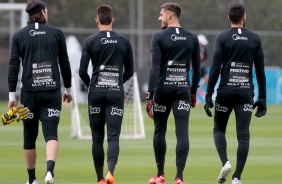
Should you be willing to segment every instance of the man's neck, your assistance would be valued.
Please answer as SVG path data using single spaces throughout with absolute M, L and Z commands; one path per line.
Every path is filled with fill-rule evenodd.
M 108 25 L 99 25 L 99 30 L 102 31 L 112 31 L 112 24 Z
M 180 24 L 178 20 L 173 20 L 175 21 L 172 21 L 168 23 L 168 27 L 181 27 Z
M 240 24 L 231 24 L 231 28 L 244 28 L 243 24 L 239 23 Z

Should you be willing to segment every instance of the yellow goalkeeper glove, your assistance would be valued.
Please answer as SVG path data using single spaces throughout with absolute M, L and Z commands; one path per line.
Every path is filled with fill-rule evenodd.
M 21 105 L 17 107 L 12 107 L 9 111 L 3 114 L 2 115 L 2 121 L 4 125 L 10 124 L 16 120 L 18 122 L 23 119 L 27 117 L 29 113 L 30 112 L 28 108 L 23 106 L 24 105 Z

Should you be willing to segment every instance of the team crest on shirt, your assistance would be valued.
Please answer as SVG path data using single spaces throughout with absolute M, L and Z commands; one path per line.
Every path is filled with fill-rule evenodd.
M 60 111 L 58 110 L 52 109 L 54 108 L 50 109 L 48 107 L 48 117 L 59 117 L 60 115 Z
M 189 111 L 190 110 L 190 106 L 189 103 L 188 103 L 185 101 L 179 101 L 178 111 L 179 110 L 184 110 Z
M 89 106 L 89 110 L 90 114 L 96 114 L 100 113 L 101 109 L 100 107 L 95 107 Z
M 220 104 L 216 103 L 215 106 L 216 111 L 227 112 L 228 108 L 223 106 L 220 106 Z
M 244 104 L 243 112 L 244 111 L 252 111 L 253 109 L 253 105 L 249 104 Z
M 111 115 L 115 115 L 122 116 L 123 114 L 123 110 L 116 107 L 112 107 L 111 114 Z

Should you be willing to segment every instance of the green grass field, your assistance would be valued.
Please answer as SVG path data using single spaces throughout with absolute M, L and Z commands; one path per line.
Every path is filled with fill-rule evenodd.
M 282 106 L 274 105 L 268 107 L 267 117 L 259 118 L 253 117 L 251 125 L 251 145 L 248 160 L 241 180 L 243 184 L 282 184 L 282 176 Z M 184 175 L 184 180 L 186 184 L 215 184 L 221 167 L 220 161 L 216 152 L 213 140 L 212 131 L 213 123 L 212 118 L 207 117 L 204 112 L 203 106 L 197 106 L 191 113 L 189 130 L 190 136 L 190 150 Z M 85 184 L 96 183 L 96 175 L 94 170 L 91 152 L 91 140 L 77 140 L 70 137 L 70 107 L 64 107 L 61 116 L 61 121 L 59 127 L 59 151 L 55 169 L 55 180 L 56 184 Z M 150 177 L 156 174 L 152 144 L 153 124 L 151 120 L 145 116 L 146 139 L 136 140 L 120 140 L 120 154 L 115 173 L 115 179 L 117 184 L 147 184 Z M 8 126 L 0 125 L 0 184 L 17 184 L 26 182 L 27 176 L 22 146 L 22 124 L 16 122 Z M 168 184 L 174 183 L 175 167 L 175 145 L 176 143 L 173 117 L 171 116 L 168 123 L 167 142 L 167 152 L 165 170 Z M 44 178 L 46 170 L 45 153 L 45 145 L 41 130 L 37 142 L 37 162 L 36 173 L 39 184 L 44 183 Z M 235 119 L 233 114 L 230 120 L 227 133 L 229 158 L 233 166 L 233 171 L 235 168 L 237 142 L 235 132 Z M 0 102 L 0 112 L 5 112 L 7 109 L 7 102 Z M 227 184 L 231 184 L 231 176 L 229 176 Z

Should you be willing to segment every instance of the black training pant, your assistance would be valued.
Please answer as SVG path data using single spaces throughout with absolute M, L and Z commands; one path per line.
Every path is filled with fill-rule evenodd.
M 252 109 L 254 93 L 252 90 L 238 90 L 218 89 L 217 95 L 215 103 L 214 130 L 213 129 L 215 143 L 218 153 L 223 165 L 228 161 L 227 153 L 226 148 L 227 150 L 227 144 L 225 135 L 229 117 L 232 110 L 234 110 L 236 119 L 236 128 L 238 144 L 237 153 L 237 161 L 235 174 L 237 171 L 238 175 L 239 180 L 242 172 L 248 155 L 249 147 L 250 135 L 249 130 L 252 113 Z
M 165 137 L 167 129 L 167 122 L 171 109 L 172 109 L 175 121 L 175 126 L 177 142 L 176 147 L 176 165 L 184 167 L 186 162 L 189 150 L 188 128 L 190 111 L 190 90 L 186 89 L 178 90 L 180 89 L 156 89 L 154 96 L 154 102 L 153 109 L 155 129 L 153 141 L 153 145 L 155 154 L 156 163 L 164 163 L 166 151 L 166 141 Z
M 88 96 L 88 110 L 90 122 L 90 125 L 92 133 L 92 154 L 95 167 L 100 167 L 104 165 L 104 152 L 103 143 L 105 135 L 105 123 L 107 127 L 107 140 L 108 144 L 107 159 L 108 163 L 110 161 L 116 164 L 118 160 L 119 150 L 119 140 L 121 129 L 123 115 L 124 103 L 124 97 L 123 93 L 107 92 L 94 92 L 90 90 Z
M 36 140 L 38 135 L 39 119 L 42 123 L 42 130 L 46 143 L 50 140 L 58 140 L 58 126 L 59 122 L 62 103 L 62 97 L 60 89 L 55 90 L 30 92 L 22 90 L 21 93 L 21 102 L 24 106 L 29 108 L 30 112 L 27 118 L 23 119 L 24 135 L 24 149 L 36 149 Z

